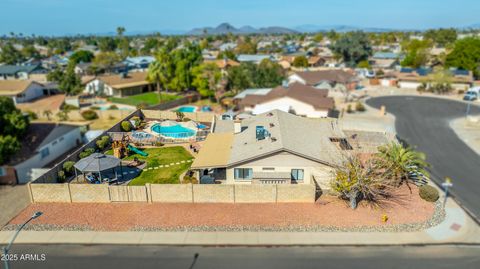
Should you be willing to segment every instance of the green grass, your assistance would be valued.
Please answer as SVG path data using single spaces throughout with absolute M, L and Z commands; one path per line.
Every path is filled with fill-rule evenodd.
M 155 105 L 160 103 L 160 98 L 158 92 L 149 92 L 147 93 L 146 93 L 135 95 L 120 98 L 116 97 L 112 97 L 108 98 L 109 101 L 113 103 L 125 104 L 126 105 L 136 106 L 140 104 Z M 172 94 L 168 94 L 162 93 L 161 95 L 161 99 L 162 103 L 174 100 L 181 98 L 181 96 L 176 95 Z
M 189 152 L 182 147 L 178 146 L 174 147 L 152 148 L 142 150 L 150 155 L 146 157 L 137 154 L 131 155 L 122 160 L 132 160 L 136 157 L 140 160 L 148 162 L 146 168 L 173 163 L 179 162 L 183 160 L 189 160 L 193 158 Z M 144 185 L 147 183 L 158 184 L 176 184 L 180 183 L 179 176 L 190 168 L 192 162 L 188 162 L 177 165 L 172 165 L 174 166 L 160 168 L 156 170 L 143 171 L 139 176 L 131 181 L 129 185 L 133 186 Z M 104 153 L 107 154 L 112 155 L 114 151 L 110 150 Z

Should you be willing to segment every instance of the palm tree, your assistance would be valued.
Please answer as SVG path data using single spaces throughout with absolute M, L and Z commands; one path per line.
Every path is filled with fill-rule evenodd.
M 405 182 L 409 188 L 408 181 L 415 181 L 419 179 L 419 177 L 425 178 L 429 176 L 429 174 L 425 169 L 429 164 L 425 161 L 426 157 L 424 153 L 416 151 L 410 147 L 405 147 L 398 143 L 392 141 L 392 143 L 379 147 L 379 151 L 376 155 L 376 164 L 378 168 L 382 170 L 386 180 L 391 184 L 398 187 Z
M 166 86 L 171 80 L 173 72 L 172 61 L 171 57 L 165 49 L 161 49 L 155 56 L 156 60 L 150 64 L 148 69 L 147 80 L 152 83 L 156 83 L 157 90 L 159 95 L 160 101 L 161 103 L 161 94 L 162 88 L 166 88 Z

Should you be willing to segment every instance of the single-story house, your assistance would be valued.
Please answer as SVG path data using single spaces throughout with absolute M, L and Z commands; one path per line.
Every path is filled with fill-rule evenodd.
M 299 83 L 317 88 L 328 89 L 333 89 L 340 85 L 345 87 L 350 90 L 354 90 L 357 86 L 359 81 L 357 77 L 353 74 L 349 72 L 338 69 L 333 70 L 327 70 L 313 71 L 297 72 L 293 74 L 288 77 L 288 84 Z
M 28 80 L 0 80 L 0 96 L 7 96 L 11 98 L 14 102 L 16 104 L 28 102 L 37 99 L 41 97 L 50 95 L 50 89 L 46 88 L 40 83 L 34 81 Z
M 370 64 L 372 68 L 383 69 L 393 69 L 400 64 L 400 62 L 404 57 L 404 55 L 402 54 L 391 52 L 376 52 L 369 60 L 369 64 Z
M 24 80 L 31 79 L 31 76 L 34 75 L 38 74 L 38 75 L 42 74 L 43 75 L 47 73 L 47 70 L 42 67 L 43 66 L 37 65 L 0 65 L 0 80 L 18 80 L 16 79 Z
M 237 46 L 237 43 L 231 42 L 227 43 L 225 43 L 220 45 L 219 48 L 220 51 L 234 50 Z
M 267 54 L 252 54 L 254 55 L 248 54 L 239 54 L 237 58 L 238 62 L 251 62 L 257 64 L 258 64 L 265 59 L 270 59 L 268 60 L 274 61 L 276 60 L 274 56 Z
M 323 189 L 329 189 L 329 182 L 333 169 L 344 161 L 351 149 L 347 142 L 344 134 L 337 125 L 335 120 L 329 119 L 311 119 L 298 116 L 278 110 L 274 110 L 240 121 L 230 121 L 234 127 L 220 132 L 214 132 L 209 134 L 190 168 L 197 171 L 201 183 L 244 184 L 312 184 L 316 181 Z
M 4 164 L 0 164 L 0 184 L 16 184 L 27 183 L 35 178 L 31 178 L 32 169 L 45 167 L 52 162 L 83 143 L 84 139 L 81 131 L 82 126 L 69 124 L 41 123 L 31 123 L 27 130 L 26 136 L 22 137 L 21 145 L 21 149 Z
M 329 116 L 334 108 L 334 99 L 329 97 L 328 96 L 328 90 L 322 89 L 318 89 L 298 83 L 294 83 L 289 85 L 279 86 L 273 89 L 264 95 L 255 94 L 251 95 L 247 94 L 239 103 L 239 107 L 245 111 L 250 112 L 255 115 L 261 114 L 273 110 L 279 110 L 302 116 L 314 118 L 324 118 Z
M 241 92 L 234 96 L 234 102 L 238 102 L 237 103 L 244 99 L 247 95 L 256 95 L 263 96 L 269 93 L 272 89 L 273 88 L 254 88 L 250 89 L 247 89 Z
M 109 75 L 104 75 L 96 77 L 95 79 L 87 83 L 84 92 L 90 94 L 99 95 L 103 94 L 109 96 L 121 97 L 139 94 L 152 91 L 154 89 L 154 85 L 146 79 L 148 74 L 145 72 L 131 72 L 129 73 L 124 73 Z
M 140 56 L 136 57 L 127 57 L 124 61 L 124 62 L 127 66 L 129 70 L 136 70 L 145 71 L 151 63 L 155 61 L 155 58 L 152 56 Z
M 326 64 L 326 60 L 323 57 L 319 56 L 312 56 L 308 58 L 308 63 L 309 67 L 320 67 L 325 65 Z
M 408 68 L 403 68 L 398 72 L 396 74 L 397 80 L 397 84 L 399 88 L 412 89 L 417 89 L 423 83 L 429 84 L 432 79 L 433 73 L 433 69 L 429 68 L 420 68 L 416 69 Z M 459 90 L 465 90 L 469 88 L 473 85 L 474 81 L 473 74 L 471 71 L 455 69 L 450 71 L 452 75 L 451 81 L 451 85 L 454 89 Z

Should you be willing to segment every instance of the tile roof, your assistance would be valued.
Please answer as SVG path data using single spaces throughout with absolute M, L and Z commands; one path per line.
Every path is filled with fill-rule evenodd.
M 355 75 L 345 71 L 341 70 L 323 70 L 319 71 L 314 71 L 296 72 L 296 74 L 304 80 L 309 85 L 313 86 L 323 81 L 330 81 L 338 83 L 345 84 L 355 81 L 356 79 Z
M 298 83 L 292 83 L 286 88 L 282 86 L 278 86 L 270 91 L 265 95 L 251 95 L 247 94 L 240 102 L 240 106 L 253 106 L 267 102 L 273 100 L 280 98 L 287 97 L 294 99 L 313 106 L 316 109 L 332 109 L 334 106 L 334 102 L 333 98 L 328 97 L 328 90 L 324 89 L 317 89 L 310 86 L 305 85 Z

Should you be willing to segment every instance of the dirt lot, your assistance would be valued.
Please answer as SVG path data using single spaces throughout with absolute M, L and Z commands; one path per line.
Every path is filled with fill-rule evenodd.
M 81 226 L 96 230 L 122 231 L 141 228 L 174 229 L 180 227 L 288 227 L 337 226 L 345 228 L 363 226 L 382 226 L 387 225 L 424 222 L 432 216 L 434 211 L 434 204 L 426 202 L 420 199 L 415 188 L 412 196 L 405 188 L 401 190 L 402 197 L 396 202 L 387 204 L 382 208 L 373 208 L 362 204 L 355 210 L 350 209 L 346 203 L 331 196 L 322 197 L 316 204 L 172 204 L 156 203 L 152 204 L 136 203 L 84 204 L 54 203 L 32 204 L 9 223 L 12 224 L 19 224 L 37 210 L 44 212 L 43 216 L 31 223 L 40 224 L 49 224 L 63 227 L 74 226 Z M 381 219 L 384 213 L 390 218 L 385 225 Z

